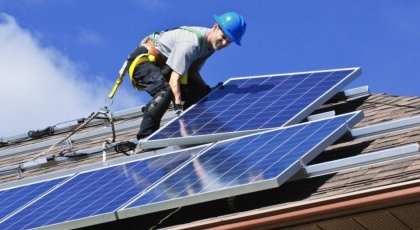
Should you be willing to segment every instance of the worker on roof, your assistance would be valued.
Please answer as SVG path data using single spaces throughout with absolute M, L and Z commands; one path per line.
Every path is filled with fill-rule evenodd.
M 174 105 L 174 109 L 177 115 L 204 96 L 210 91 L 210 88 L 201 77 L 199 71 L 205 62 L 216 50 L 220 50 L 226 47 L 233 42 L 238 45 L 241 45 L 241 41 L 246 29 L 246 24 L 243 17 L 239 14 L 235 12 L 227 12 L 218 16 L 213 16 L 216 22 L 211 28 L 201 27 L 182 27 L 151 34 L 144 39 L 129 56 L 127 60 L 128 72 L 134 87 L 140 90 L 144 90 L 150 94 L 152 98 L 143 109 L 143 117 L 137 137 L 139 140 L 148 136 L 158 129 L 160 125 L 161 119 L 172 101 Z

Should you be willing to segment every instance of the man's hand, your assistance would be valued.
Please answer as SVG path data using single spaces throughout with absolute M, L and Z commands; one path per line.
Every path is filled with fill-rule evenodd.
M 212 90 L 218 88 L 223 89 L 224 87 L 223 82 L 218 82 L 217 85 L 215 85 L 212 89 Z
M 175 114 L 178 116 L 180 116 L 181 112 L 182 114 L 183 109 L 183 105 L 181 104 L 175 104 L 174 107 Z

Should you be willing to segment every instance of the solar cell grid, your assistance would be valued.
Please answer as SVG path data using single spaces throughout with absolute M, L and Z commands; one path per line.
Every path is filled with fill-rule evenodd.
M 104 215 L 103 221 L 108 221 L 115 220 L 114 212 L 121 206 L 163 178 L 168 173 L 175 169 L 191 158 L 191 154 L 198 151 L 203 147 L 186 150 L 167 155 L 128 163 L 83 173 L 77 175 L 50 193 L 19 212 L 12 216 L 4 222 L 0 224 L 0 229 L 24 229 L 63 223 L 79 219 Z
M 13 188 L 0 191 L 0 221 L 8 215 L 22 207 L 43 194 L 55 186 L 62 182 L 66 178 L 59 178 L 35 183 Z
M 222 89 L 216 89 L 204 99 L 192 107 L 178 118 L 168 124 L 141 143 L 144 148 L 159 147 L 162 143 L 181 144 L 193 144 L 188 142 L 196 139 L 184 137 L 194 137 L 225 134 L 226 133 L 239 133 L 243 131 L 258 130 L 278 127 L 295 123 L 300 121 L 337 92 L 348 82 L 357 76 L 360 68 L 351 68 L 326 71 L 266 76 L 232 79 L 228 81 Z M 200 142 L 206 139 L 201 137 Z M 166 139 L 164 142 L 158 140 Z
M 119 212 L 119 216 L 127 217 L 135 213 L 139 214 L 182 206 L 197 202 L 202 202 L 209 200 L 261 190 L 278 186 L 287 180 L 318 154 L 327 146 L 336 140 L 346 131 L 348 126 L 353 125 L 362 118 L 362 114 L 359 112 L 292 126 L 216 143 L 186 165 L 166 179 L 155 186 L 144 195 L 140 197 Z
M 354 113 L 278 129 L 281 126 L 299 122 L 360 72 L 359 68 L 352 68 L 324 71 L 230 79 L 223 88 L 215 90 L 206 98 L 149 138 L 145 143 L 156 143 L 172 145 L 171 139 L 181 139 L 185 137 L 204 136 L 201 140 L 193 144 L 215 141 L 209 136 L 224 133 L 239 133 L 249 130 L 277 129 L 236 139 L 219 142 L 202 152 L 203 147 L 189 149 L 163 156 L 132 162 L 79 174 L 59 186 L 48 194 L 44 192 L 62 181 L 52 181 L 42 184 L 19 188 L 10 194 L 15 197 L 13 202 L 9 203 L 2 200 L 10 195 L 8 190 L 0 191 L 1 222 L 0 229 L 23 229 L 76 223 L 80 224 L 71 226 L 87 226 L 90 222 L 99 223 L 116 220 L 115 212 L 121 218 L 235 195 L 276 187 L 286 181 L 327 146 L 343 134 L 348 126 L 361 119 L 361 113 Z M 179 144 L 192 144 L 180 141 Z M 86 218 L 86 223 L 81 223 Z M 20 207 L 24 208 L 16 212 Z

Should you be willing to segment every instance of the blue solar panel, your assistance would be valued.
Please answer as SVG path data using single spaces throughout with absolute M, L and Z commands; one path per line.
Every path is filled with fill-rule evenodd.
M 362 112 L 356 112 L 327 119 L 310 122 L 284 128 L 277 129 L 217 143 L 204 151 L 196 158 L 165 180 L 161 182 L 123 209 L 118 212 L 120 218 L 173 208 L 190 204 L 236 195 L 277 187 L 299 171 L 302 167 L 302 164 L 306 164 L 327 147 L 345 133 L 348 127 L 352 126 L 363 117 Z
M 360 74 L 360 68 L 342 69 L 301 73 L 230 79 L 223 88 L 215 90 L 205 98 L 188 110 L 177 119 L 171 122 L 146 139 L 141 141 L 141 145 L 146 148 L 162 147 L 177 144 L 195 144 L 225 139 L 224 133 L 237 136 L 243 132 L 274 128 L 299 122 L 307 116 L 341 89 L 346 84 Z M 221 139 L 211 139 L 210 135 L 218 135 Z M 187 140 L 192 142 L 183 143 Z
M 16 211 L 29 203 L 63 181 L 63 180 L 67 178 L 59 178 L 55 179 L 44 181 L 13 188 L 0 191 L 0 221 L 13 212 Z
M 114 212 L 121 206 L 137 195 L 142 193 L 146 188 L 153 185 L 167 174 L 178 167 L 191 158 L 191 153 L 199 151 L 202 147 L 182 151 L 167 155 L 124 164 L 79 174 L 72 178 L 64 184 L 45 196 L 9 218 L 4 222 L 0 224 L 0 229 L 25 229 L 67 223 L 73 228 L 87 225 L 115 220 L 116 218 Z M 79 220 L 91 217 L 85 222 Z

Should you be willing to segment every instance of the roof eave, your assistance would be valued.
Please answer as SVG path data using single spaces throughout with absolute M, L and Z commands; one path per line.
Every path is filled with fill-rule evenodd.
M 410 203 L 420 202 L 420 180 L 416 180 L 408 182 L 347 194 L 320 200 L 316 200 L 289 205 L 275 206 L 269 209 L 254 211 L 250 211 L 227 217 L 209 219 L 177 226 L 176 229 L 261 229 L 285 227 L 317 221 L 374 210 L 402 205 Z

